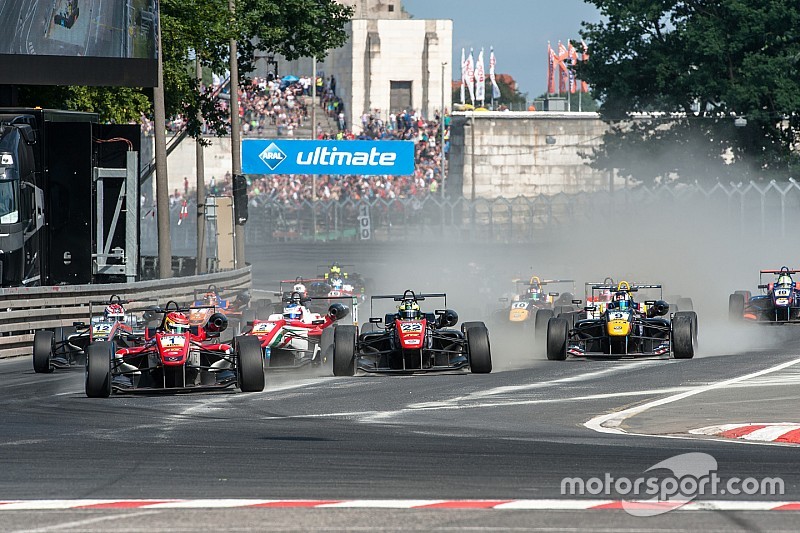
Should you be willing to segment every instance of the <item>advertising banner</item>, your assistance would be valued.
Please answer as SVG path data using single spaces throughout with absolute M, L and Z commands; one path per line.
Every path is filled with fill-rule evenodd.
M 415 166 L 413 141 L 330 141 L 247 139 L 242 141 L 242 169 L 245 174 L 364 175 L 413 175 Z

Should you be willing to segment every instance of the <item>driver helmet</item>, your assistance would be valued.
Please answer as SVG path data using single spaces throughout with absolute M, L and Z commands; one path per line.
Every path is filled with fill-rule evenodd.
M 420 308 L 416 301 L 411 300 L 407 300 L 402 302 L 398 308 L 399 314 L 402 319 L 418 319 L 420 315 Z
M 630 295 L 626 292 L 622 291 L 614 294 L 613 298 L 613 302 L 615 305 L 615 307 L 621 310 L 626 310 L 630 308 L 632 304 Z
M 285 319 L 294 320 L 301 319 L 302 315 L 302 308 L 300 304 L 296 302 L 288 303 L 284 309 L 283 315 Z
M 218 297 L 216 293 L 212 292 L 208 292 L 204 294 L 204 299 L 207 305 L 217 305 L 218 301 Z
M 293 286 L 293 292 L 297 292 L 301 294 L 301 295 L 305 295 L 307 291 L 307 289 L 305 285 L 301 283 L 298 283 Z
M 184 334 L 189 331 L 189 321 L 185 314 L 178 312 L 171 312 L 166 316 L 164 328 L 167 333 Z
M 109 321 L 124 322 L 126 317 L 125 314 L 125 309 L 119 304 L 110 304 L 105 307 L 104 314 L 104 320 Z
M 777 287 L 786 288 L 791 288 L 793 283 L 792 277 L 788 274 L 781 274 L 778 278 L 776 284 Z
M 541 291 L 539 287 L 537 286 L 532 286 L 527 290 L 527 294 L 530 299 L 538 300 L 539 299 L 541 295 Z

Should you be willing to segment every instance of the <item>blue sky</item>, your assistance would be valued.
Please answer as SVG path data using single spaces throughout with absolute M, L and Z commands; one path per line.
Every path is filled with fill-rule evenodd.
M 461 47 L 474 48 L 476 58 L 480 48 L 484 46 L 488 72 L 488 49 L 493 45 L 497 61 L 497 72 L 511 75 L 518 83 L 520 91 L 528 93 L 529 98 L 534 98 L 546 90 L 547 42 L 551 41 L 554 48 L 559 40 L 578 39 L 582 21 L 597 22 L 601 16 L 594 6 L 586 3 L 582 0 L 462 0 L 402 0 L 406 10 L 417 19 L 452 19 L 454 28 L 453 45 L 454 77 L 460 77 L 460 63 Z

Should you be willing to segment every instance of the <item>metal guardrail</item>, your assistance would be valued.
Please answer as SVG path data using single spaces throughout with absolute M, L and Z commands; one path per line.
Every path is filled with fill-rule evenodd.
M 162 304 L 169 300 L 185 303 L 192 301 L 196 290 L 202 290 L 213 284 L 220 288 L 223 296 L 228 296 L 242 289 L 250 289 L 252 282 L 250 266 L 242 269 L 211 274 L 125 284 L 106 284 L 40 287 L 20 287 L 0 289 L 0 307 L 3 311 L 0 315 L 0 358 L 30 354 L 34 333 L 40 329 L 71 326 L 74 321 L 89 321 L 89 301 L 107 300 L 114 293 L 127 301 L 126 310 L 141 311 L 153 304 L 153 297 Z

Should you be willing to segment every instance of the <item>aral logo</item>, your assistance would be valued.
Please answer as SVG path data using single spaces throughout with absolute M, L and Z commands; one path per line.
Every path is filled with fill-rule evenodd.
M 278 166 L 286 159 L 285 153 L 273 142 L 264 150 L 259 155 L 259 157 L 270 170 L 274 170 Z

